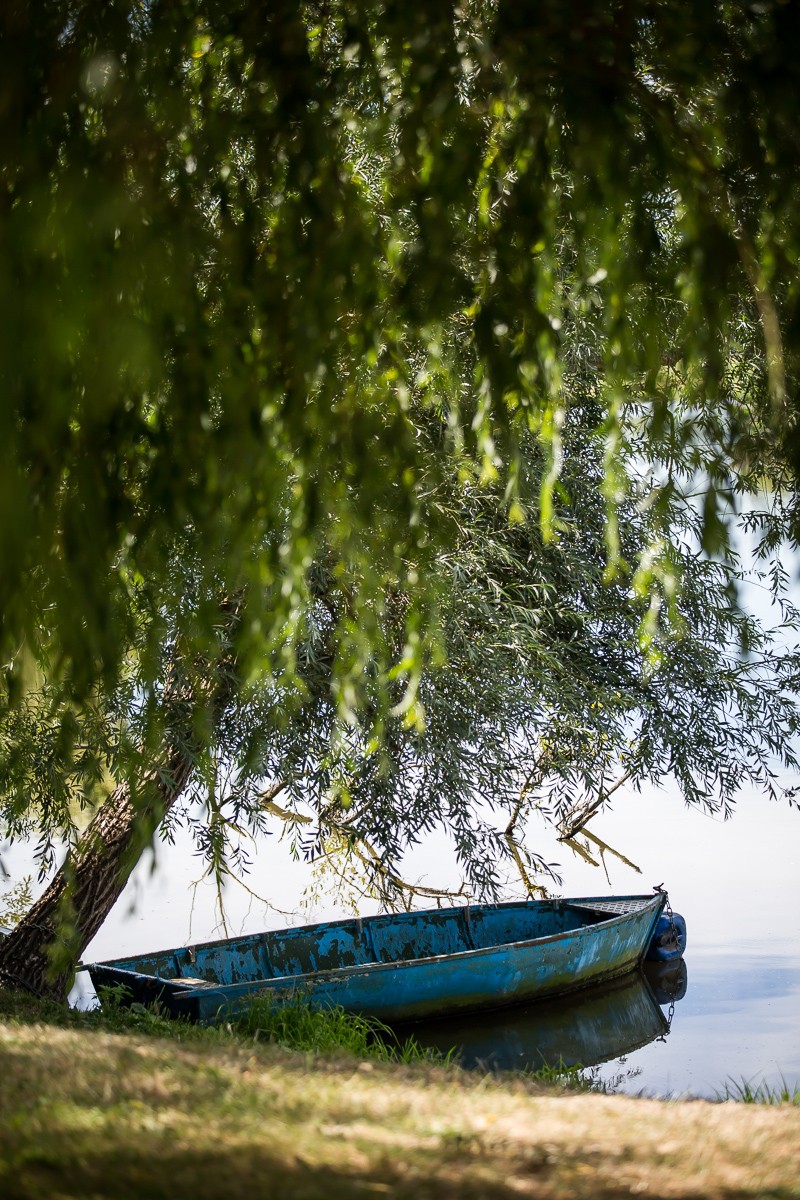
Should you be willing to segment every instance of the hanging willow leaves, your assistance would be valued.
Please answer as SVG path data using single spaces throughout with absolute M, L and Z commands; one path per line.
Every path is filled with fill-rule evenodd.
M 201 549 L 208 581 L 248 597 L 240 651 L 247 672 L 265 671 L 277 652 L 286 671 L 313 560 L 323 542 L 349 590 L 372 656 L 390 663 L 371 612 L 398 573 L 413 581 L 417 666 L 433 612 L 428 555 L 451 536 L 419 503 L 434 464 L 421 461 L 416 426 L 430 412 L 447 412 L 442 455 L 467 455 L 485 478 L 508 480 L 511 518 L 519 516 L 517 448 L 523 430 L 539 437 L 549 460 L 539 501 L 543 531 L 551 537 L 573 321 L 592 327 L 590 368 L 602 382 L 609 453 L 605 472 L 612 562 L 632 386 L 640 389 L 636 434 L 643 449 L 704 471 L 718 492 L 734 485 L 733 469 L 766 453 L 756 427 L 772 427 L 786 460 L 795 464 L 794 366 L 800 327 L 795 262 L 799 241 L 795 133 L 797 6 L 661 3 L 427 2 L 410 13 L 395 2 L 234 4 L 195 0 L 32 6 L 11 0 L 0 16 L 2 142 L 0 204 L 0 618 L 9 687 L 19 686 L 21 644 L 67 674 L 76 697 L 115 677 L 136 633 L 146 674 L 157 676 L 164 613 L 204 648 L 214 605 L 188 611 L 170 569 L 179 537 Z M 742 313 L 758 370 L 745 397 L 731 376 L 730 333 Z M 337 671 L 351 689 L 363 658 L 346 638 Z M 711 502 L 705 544 L 725 543 Z

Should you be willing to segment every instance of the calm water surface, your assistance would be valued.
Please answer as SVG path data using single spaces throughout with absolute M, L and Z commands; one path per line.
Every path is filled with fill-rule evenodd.
M 591 895 L 648 892 L 663 881 L 688 924 L 687 990 L 674 1008 L 668 1033 L 660 1024 L 668 1006 L 644 1017 L 640 997 L 623 996 L 626 1005 L 564 1016 L 560 1030 L 551 1010 L 536 1034 L 534 1012 L 511 1009 L 476 1023 L 483 1040 L 479 1057 L 500 1066 L 540 1065 L 542 1056 L 588 1065 L 586 1046 L 569 1028 L 594 1024 L 599 1030 L 594 1040 L 608 1060 L 593 1073 L 630 1093 L 713 1096 L 728 1079 L 800 1083 L 800 812 L 753 795 L 743 796 L 734 819 L 726 823 L 688 809 L 670 793 L 651 792 L 621 797 L 593 826 L 600 837 L 640 865 L 641 875 L 607 854 L 603 871 L 573 857 L 542 829 L 537 847 L 549 861 L 560 857 L 563 867 L 562 895 Z M 158 847 L 156 860 L 142 863 L 111 916 L 83 957 L 90 961 L 224 936 L 213 887 L 207 882 L 192 886 L 203 870 L 187 837 L 170 847 Z M 250 932 L 348 915 L 350 911 L 324 898 L 305 908 L 302 895 L 309 883 L 308 868 L 292 862 L 279 840 L 271 837 L 260 849 L 247 884 L 271 902 L 268 908 L 234 885 L 224 896 L 230 933 Z M 439 886 L 456 881 L 455 871 L 445 869 L 445 840 L 427 845 L 407 864 L 410 877 Z M 448 1050 L 461 1033 L 467 1059 L 476 1030 L 463 1022 L 419 1034 Z M 31 870 L 29 849 L 0 847 L 3 862 L 13 879 Z M 644 1046 L 632 1027 L 640 1018 L 654 1039 Z M 509 877 L 507 898 L 522 896 L 520 882 Z M 486 1054 L 486 1030 L 493 1030 L 495 1043 Z M 615 1027 L 623 1027 L 624 1041 L 614 1046 Z

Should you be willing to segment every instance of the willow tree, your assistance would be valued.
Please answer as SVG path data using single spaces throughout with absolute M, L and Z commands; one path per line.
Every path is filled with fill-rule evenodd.
M 66 0 L 38 8 L 13 0 L 0 13 L 2 180 L 0 191 L 0 644 L 5 664 L 3 746 L 10 779 L 37 741 L 22 705 L 32 677 L 42 672 L 57 727 L 53 773 L 72 778 L 82 716 L 135 680 L 144 723 L 120 716 L 105 763 L 86 762 L 76 788 L 87 792 L 108 764 L 146 826 L 175 801 L 186 768 L 196 769 L 233 694 L 208 688 L 221 656 L 240 680 L 303 690 L 298 667 L 320 562 L 343 601 L 331 604 L 330 687 L 339 731 L 365 720 L 383 737 L 393 718 L 414 725 L 447 583 L 437 566 L 453 537 L 452 522 L 426 498 L 453 477 L 500 488 L 509 521 L 535 520 L 545 541 L 558 534 L 559 478 L 574 326 L 590 322 L 586 363 L 596 377 L 609 574 L 626 571 L 620 520 L 632 452 L 662 464 L 651 498 L 656 520 L 630 566 L 648 600 L 643 630 L 651 648 L 674 587 L 666 541 L 672 504 L 688 484 L 705 492 L 703 539 L 709 551 L 724 547 L 723 505 L 748 470 L 758 477 L 772 443 L 794 464 L 798 217 L 794 124 L 797 97 L 796 6 L 658 3 L 424 3 L 412 17 L 396 2 L 230 4 L 209 0 L 130 0 L 98 7 Z M 740 316 L 758 333 L 752 377 L 742 383 L 730 337 Z M 525 492 L 524 439 L 543 455 L 534 493 Z M 168 680 L 183 677 L 176 719 Z M 106 854 L 105 865 L 120 886 L 125 872 Z M 5 967 L 26 975 L 9 945 Z M 439 430 L 435 455 L 420 430 Z
M 791 693 L 800 659 L 730 602 L 729 591 L 741 575 L 735 565 L 697 556 L 702 520 L 692 505 L 671 501 L 668 525 L 675 542 L 662 554 L 662 581 L 670 602 L 653 621 L 651 590 L 641 577 L 607 579 L 602 441 L 596 437 L 597 401 L 589 389 L 579 400 L 574 379 L 573 405 L 562 429 L 562 487 L 553 511 L 559 537 L 545 541 L 534 505 L 509 521 L 502 488 L 440 472 L 423 502 L 423 512 L 450 526 L 451 537 L 427 566 L 438 582 L 437 643 L 415 681 L 413 710 L 403 678 L 366 670 L 358 709 L 344 722 L 332 683 L 351 594 L 331 555 L 319 554 L 308 574 L 308 594 L 294 644 L 295 669 L 244 680 L 233 653 L 240 606 L 222 609 L 213 654 L 188 660 L 176 629 L 165 640 L 163 675 L 147 701 L 136 655 L 115 687 L 65 714 L 58 687 L 30 688 L 14 710 L 16 755 L 1 777 L 6 827 L 14 836 L 39 836 L 45 866 L 50 836 L 72 832 L 78 804 L 97 811 L 48 888 L 0 951 L 0 968 L 11 982 L 58 994 L 68 984 L 75 957 L 99 927 L 142 849 L 156 832 L 169 839 L 178 824 L 191 822 L 198 849 L 218 878 L 246 870 L 250 837 L 290 829 L 297 853 L 354 869 L 366 888 L 388 905 L 450 894 L 403 879 L 404 851 L 436 830 L 450 838 L 470 896 L 492 896 L 508 866 L 530 892 L 548 886 L 554 869 L 525 845 L 525 823 L 545 818 L 570 842 L 624 782 L 635 788 L 671 774 L 687 802 L 728 813 L 745 782 L 776 798 L 775 751 L 789 770 L 798 766 L 790 740 L 800 724 L 800 707 Z M 651 504 L 653 483 L 630 471 L 630 495 L 617 507 L 620 552 L 634 562 L 664 528 L 664 512 Z M 397 579 L 386 591 L 380 616 L 382 644 L 401 662 L 412 598 Z M 534 440 L 520 445 L 520 493 L 537 496 L 549 462 Z M 179 564 L 186 603 L 198 604 L 204 569 L 185 552 Z M 417 432 L 436 464 L 435 427 L 429 422 Z M 108 775 L 123 775 L 104 803 L 97 804 Z M 800 615 L 787 603 L 784 616 L 796 633 Z M 64 719 L 73 731 L 65 754 Z

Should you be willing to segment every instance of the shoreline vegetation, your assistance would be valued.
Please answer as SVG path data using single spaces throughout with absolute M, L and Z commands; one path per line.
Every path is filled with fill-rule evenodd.
M 404 1044 L 391 1053 L 375 1045 L 364 1025 L 337 1014 L 319 1021 L 301 1012 L 281 1015 L 282 1028 L 268 1027 L 269 1013 L 253 1014 L 249 1029 L 207 1028 L 178 1024 L 142 1007 L 83 1013 L 0 989 L 0 1193 L 9 1200 L 73 1197 L 249 1197 L 255 1196 L 342 1197 L 381 1195 L 413 1198 L 610 1197 L 638 1194 L 678 1197 L 800 1197 L 800 1097 L 796 1088 L 772 1090 L 730 1080 L 720 1101 L 663 1101 L 593 1093 L 561 1075 L 482 1075 Z M 279 1038 L 307 1048 L 289 1050 Z

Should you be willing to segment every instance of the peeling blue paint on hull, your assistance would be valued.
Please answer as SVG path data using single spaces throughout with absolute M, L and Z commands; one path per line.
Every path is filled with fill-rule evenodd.
M 133 1000 L 146 1003 L 159 999 L 172 1014 L 207 1022 L 244 1012 L 255 996 L 270 996 L 279 1001 L 302 994 L 319 1006 L 339 1005 L 346 1010 L 392 1022 L 419 1020 L 434 1015 L 491 1008 L 564 993 L 631 971 L 643 959 L 667 896 L 663 895 L 536 901 L 387 915 L 300 927 L 94 964 L 88 968 L 95 986 L 124 984 Z

